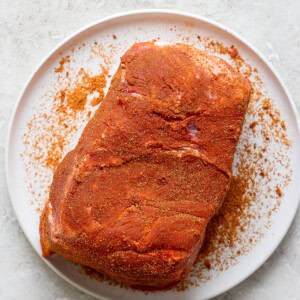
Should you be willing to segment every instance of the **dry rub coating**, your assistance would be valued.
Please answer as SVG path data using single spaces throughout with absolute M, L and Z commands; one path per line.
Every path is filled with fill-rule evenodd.
M 151 42 L 134 44 L 121 59 L 121 64 L 113 79 L 106 98 L 84 130 L 76 148 L 67 154 L 55 173 L 49 199 L 42 214 L 40 226 L 41 243 L 44 257 L 56 253 L 75 262 L 91 267 L 116 279 L 133 285 L 154 286 L 161 287 L 180 280 L 186 276 L 194 262 L 202 244 L 207 224 L 220 208 L 229 186 L 233 157 L 241 130 L 249 99 L 250 83 L 222 59 L 208 55 L 191 46 L 182 44 L 170 45 L 160 45 Z

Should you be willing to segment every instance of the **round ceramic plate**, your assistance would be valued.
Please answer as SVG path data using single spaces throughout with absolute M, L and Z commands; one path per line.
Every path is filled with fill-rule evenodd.
M 295 105 L 279 77 L 267 61 L 251 46 L 243 39 L 222 26 L 204 18 L 186 13 L 180 12 L 157 10 L 147 11 L 136 11 L 117 15 L 102 20 L 81 29 L 63 42 L 51 52 L 33 74 L 27 83 L 17 103 L 10 126 L 6 151 L 6 169 L 7 179 L 11 200 L 20 224 L 25 234 L 37 253 L 41 255 L 38 230 L 39 216 L 35 206 L 30 203 L 32 195 L 28 188 L 28 178 L 20 155 L 24 150 L 23 135 L 28 129 L 27 124 L 46 91 L 48 84 L 53 79 L 54 69 L 61 57 L 68 54 L 73 49 L 83 44 L 87 45 L 92 44 L 97 40 L 101 42 L 103 52 L 110 56 L 112 68 L 111 73 L 118 65 L 120 56 L 135 42 L 157 39 L 168 42 L 189 42 L 189 37 L 193 40 L 197 35 L 210 36 L 227 45 L 235 45 L 247 62 L 258 69 L 262 78 L 268 94 L 274 101 L 287 125 L 289 138 L 293 142 L 289 151 L 290 167 L 293 173 L 289 184 L 286 188 L 279 208 L 273 218 L 272 223 L 258 245 L 245 255 L 238 258 L 238 262 L 233 266 L 218 274 L 213 274 L 211 279 L 197 287 L 190 288 L 183 292 L 169 291 L 150 293 L 145 293 L 108 285 L 89 278 L 74 265 L 57 256 L 44 261 L 63 278 L 78 288 L 101 299 L 205 299 L 223 293 L 249 276 L 272 254 L 286 233 L 292 221 L 298 206 L 300 174 L 299 169 L 300 162 L 299 155 L 300 151 L 299 124 Z M 74 53 L 79 67 L 94 64 L 87 54 L 83 52 Z M 35 183 L 31 181 L 31 187 L 36 190 L 43 189 Z M 74 145 L 82 129 L 82 125 L 79 131 L 70 145 Z M 49 182 L 51 182 L 52 173 L 49 173 Z

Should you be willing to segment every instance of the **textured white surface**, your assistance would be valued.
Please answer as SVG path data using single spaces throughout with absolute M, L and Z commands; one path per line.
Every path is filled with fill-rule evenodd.
M 45 1 L 20 1 L 0 0 L 0 7 L 0 199 L 0 299 L 91 299 L 63 281 L 40 260 L 25 238 L 16 220 L 9 201 L 5 180 L 3 154 L 8 120 L 17 97 L 28 76 L 44 56 L 62 39 L 83 25 L 110 14 L 126 10 L 142 8 L 164 8 L 181 9 L 205 16 L 221 23 L 239 33 L 258 48 L 273 64 L 282 77 L 300 109 L 300 29 L 300 2 L 296 0 L 275 1 L 269 0 L 256 1 L 224 0 L 190 1 L 168 0 L 137 0 L 63 1 L 59 0 Z M 300 299 L 300 213 L 299 211 L 286 237 L 274 255 L 254 274 L 243 283 L 217 299 Z

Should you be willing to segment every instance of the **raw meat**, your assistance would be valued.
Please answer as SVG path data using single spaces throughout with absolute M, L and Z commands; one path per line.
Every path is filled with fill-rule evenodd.
M 93 268 L 118 280 L 133 285 L 162 287 L 180 280 L 186 276 L 194 262 L 202 244 L 208 222 L 218 212 L 229 187 L 234 153 L 242 128 L 251 89 L 250 82 L 223 60 L 200 51 L 191 46 L 180 44 L 168 45 L 149 42 L 134 44 L 121 59 L 121 64 L 113 79 L 106 98 L 84 130 L 76 148 L 67 154 L 55 173 L 49 199 L 42 214 L 40 226 L 41 242 L 44 257 L 56 253 L 68 259 Z

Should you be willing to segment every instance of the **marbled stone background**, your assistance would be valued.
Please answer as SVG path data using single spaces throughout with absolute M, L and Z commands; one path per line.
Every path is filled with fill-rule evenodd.
M 0 0 L 0 299 L 92 299 L 74 288 L 59 277 L 42 262 L 27 241 L 17 222 L 8 197 L 4 169 L 4 149 L 8 120 L 19 93 L 29 75 L 45 55 L 61 40 L 85 24 L 111 14 L 127 10 L 143 8 L 166 8 L 179 9 L 199 14 L 219 22 L 239 33 L 256 46 L 272 63 L 281 75 L 300 109 L 300 0 L 210 0 L 202 1 L 190 0 L 186 1 L 174 0 L 66 0 Z M 300 210 L 295 219 L 286 237 L 276 252 L 255 274 L 239 285 L 217 299 L 300 299 Z

